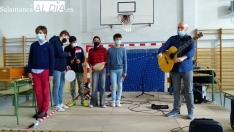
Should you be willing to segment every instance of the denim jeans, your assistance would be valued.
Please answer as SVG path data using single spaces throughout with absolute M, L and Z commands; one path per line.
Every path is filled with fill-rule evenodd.
M 176 110 L 180 111 L 181 103 L 181 79 L 183 79 L 184 89 L 186 101 L 186 105 L 187 105 L 188 112 L 193 112 L 194 107 L 194 103 L 193 86 L 193 71 L 191 71 L 189 72 L 180 73 L 176 72 L 172 72 L 170 73 L 172 78 L 173 87 L 174 93 L 174 105 L 173 105 Z
M 112 87 L 111 94 L 112 98 L 112 101 L 119 101 L 121 100 L 122 92 L 122 81 L 123 69 L 119 69 L 115 70 L 110 70 L 110 78 Z M 118 86 L 117 95 L 116 97 L 116 85 Z
M 105 88 L 106 72 L 106 68 L 105 68 L 100 71 L 98 71 L 92 72 L 92 93 L 91 98 L 90 105 L 97 106 L 98 104 L 98 92 L 97 94 L 98 87 L 99 82 L 100 84 L 100 92 L 99 96 L 100 100 L 100 106 L 106 105 L 105 104 Z
M 63 93 L 65 82 L 65 71 L 61 71 L 63 72 L 55 70 L 54 71 L 53 78 L 54 76 L 53 83 L 53 89 L 52 94 L 53 92 L 53 98 L 54 106 L 57 106 L 58 104 L 62 104 L 63 100 Z

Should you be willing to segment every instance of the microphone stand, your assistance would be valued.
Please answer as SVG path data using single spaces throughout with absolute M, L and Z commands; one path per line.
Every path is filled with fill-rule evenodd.
M 154 96 L 154 95 L 149 94 L 145 93 L 145 89 L 144 78 L 144 72 L 146 71 L 142 70 L 141 73 L 141 81 L 142 93 L 141 94 L 135 97 L 138 98 L 140 96 L 145 95 L 143 94 L 147 95 L 155 97 Z

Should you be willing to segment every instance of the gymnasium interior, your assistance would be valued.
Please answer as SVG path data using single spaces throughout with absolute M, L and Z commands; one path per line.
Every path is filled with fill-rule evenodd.
M 230 132 L 234 132 L 234 60 L 233 56 L 234 50 L 234 0 L 0 0 L 0 58 L 0 131 L 5 132 L 119 132 Z M 68 31 L 70 35 L 77 37 L 77 43 L 84 51 L 85 61 L 83 64 L 83 82 L 85 84 L 85 90 L 89 90 L 90 93 L 85 95 L 86 102 L 90 102 L 92 91 L 92 72 L 87 62 L 89 51 L 93 46 L 93 36 L 99 36 L 101 40 L 101 45 L 108 50 L 114 44 L 113 35 L 119 32 L 122 36 L 122 42 L 120 46 L 125 48 L 127 53 L 127 76 L 123 83 L 123 90 L 121 102 L 121 107 L 110 107 L 111 100 L 110 81 L 107 76 L 105 84 L 105 100 L 106 108 L 96 107 L 92 108 L 84 107 L 80 104 L 80 97 L 77 98 L 77 104 L 63 112 L 59 112 L 52 109 L 53 101 L 52 97 L 50 97 L 48 116 L 40 120 L 35 128 L 35 119 L 31 117 L 35 114 L 36 108 L 35 98 L 32 83 L 25 72 L 28 64 L 29 50 L 32 43 L 38 40 L 36 38 L 35 29 L 40 25 L 46 26 L 48 30 L 46 40 L 55 35 L 58 36 L 62 30 Z M 180 22 L 186 22 L 188 26 L 187 34 L 193 37 L 203 34 L 199 38 L 194 39 L 196 46 L 195 53 L 193 57 L 193 84 L 201 84 L 201 87 L 195 87 L 193 92 L 194 96 L 194 120 L 186 119 L 187 113 L 186 101 L 183 95 L 181 97 L 181 116 L 169 117 L 165 115 L 173 109 L 173 86 L 169 72 L 164 72 L 159 68 L 157 55 L 159 48 L 163 46 L 170 37 L 177 35 L 177 27 Z M 71 100 L 70 87 L 70 83 L 66 80 L 64 91 L 64 103 L 68 104 Z M 191 124 L 195 120 L 203 120 L 202 124 Z M 63 44 L 63 48 L 69 44 L 69 42 Z M 50 91 L 54 82 L 50 82 Z M 209 120 L 217 124 L 208 124 Z M 154 108 L 151 106 L 159 106 L 162 108 Z

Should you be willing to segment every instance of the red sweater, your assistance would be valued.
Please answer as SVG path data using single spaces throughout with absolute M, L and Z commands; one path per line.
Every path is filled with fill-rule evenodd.
M 89 51 L 88 58 L 88 62 L 90 66 L 93 66 L 98 63 L 102 62 L 106 62 L 107 65 L 107 51 L 104 47 L 100 46 L 96 48 L 91 48 Z M 106 68 L 106 65 L 105 66 Z

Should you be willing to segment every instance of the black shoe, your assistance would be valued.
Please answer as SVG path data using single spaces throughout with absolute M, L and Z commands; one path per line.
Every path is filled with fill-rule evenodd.
M 39 113 L 37 117 L 40 118 L 46 117 L 47 115 L 47 113 L 46 112 L 43 112 Z
M 33 114 L 33 118 L 38 118 L 38 115 L 42 112 L 37 112 L 34 116 Z
M 37 118 L 38 114 L 36 113 L 37 114 L 33 115 L 33 118 Z

